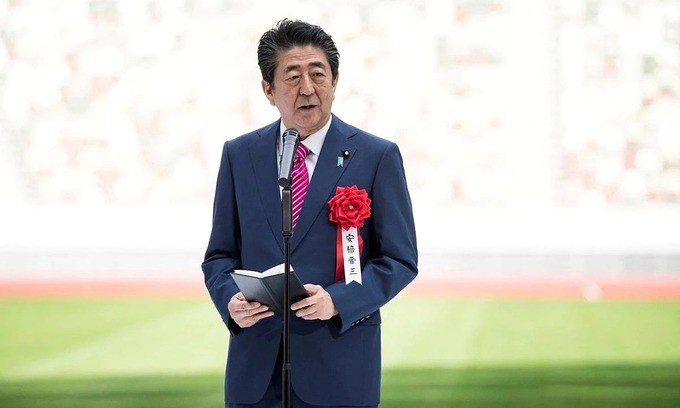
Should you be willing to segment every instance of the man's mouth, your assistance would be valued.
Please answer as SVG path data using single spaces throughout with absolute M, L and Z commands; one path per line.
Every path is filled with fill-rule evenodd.
M 312 109 L 317 105 L 303 105 L 298 108 L 299 109 L 305 111 L 307 111 Z

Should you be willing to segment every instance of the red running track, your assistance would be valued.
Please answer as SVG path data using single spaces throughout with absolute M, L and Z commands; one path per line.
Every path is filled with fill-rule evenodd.
M 515 298 L 583 298 L 593 301 L 603 299 L 680 299 L 680 277 L 651 278 L 647 277 L 605 278 L 572 277 L 498 276 L 489 276 L 479 277 L 454 275 L 450 277 L 441 274 L 434 277 L 419 276 L 400 296 L 405 297 L 468 297 Z M 73 296 L 96 297 L 208 297 L 202 281 L 121 281 L 85 281 L 81 280 L 61 281 L 0 281 L 0 297 L 69 297 Z

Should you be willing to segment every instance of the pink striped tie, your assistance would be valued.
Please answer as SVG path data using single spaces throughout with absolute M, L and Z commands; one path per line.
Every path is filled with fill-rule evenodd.
M 301 143 L 299 143 L 295 156 L 294 166 L 291 174 L 292 180 L 292 226 L 294 230 L 297 223 L 308 187 L 309 183 L 309 178 L 307 168 L 305 162 L 305 157 L 309 154 L 310 150 Z

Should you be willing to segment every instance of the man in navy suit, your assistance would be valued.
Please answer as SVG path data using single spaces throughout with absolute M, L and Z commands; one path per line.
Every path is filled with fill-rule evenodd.
M 303 160 L 310 180 L 291 242 L 291 263 L 310 296 L 292 305 L 290 346 L 293 407 L 321 407 L 378 406 L 380 399 L 381 356 L 380 351 L 380 308 L 398 294 L 417 275 L 417 250 L 412 208 L 400 153 L 396 145 L 345 123 L 330 112 L 338 80 L 339 54 L 332 38 L 317 26 L 285 19 L 279 22 L 261 37 L 258 48 L 258 61 L 262 74 L 262 89 L 269 102 L 279 110 L 281 119 L 260 129 L 228 141 L 224 144 L 215 195 L 212 231 L 202 267 L 208 292 L 230 333 L 225 385 L 225 407 L 281 407 L 281 356 L 282 318 L 258 302 L 247 302 L 230 275 L 236 269 L 263 271 L 283 262 L 282 215 L 280 190 L 277 183 L 283 130 L 297 128 L 309 153 Z M 335 278 L 341 249 L 337 223 L 330 220 L 329 203 L 339 188 L 355 187 L 370 198 L 370 215 L 358 230 L 363 242 L 360 258 L 360 281 Z

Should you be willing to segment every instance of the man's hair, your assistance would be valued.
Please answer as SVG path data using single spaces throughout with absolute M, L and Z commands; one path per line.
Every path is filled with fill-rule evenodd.
M 276 23 L 273 28 L 264 33 L 259 41 L 257 55 L 258 53 L 258 64 L 262 74 L 262 78 L 266 81 L 273 87 L 274 81 L 275 70 L 277 66 L 279 53 L 290 49 L 296 46 L 305 46 L 310 45 L 321 48 L 324 52 L 330 65 L 333 83 L 338 76 L 339 60 L 339 53 L 333 40 L 321 27 L 298 20 L 283 19 Z

